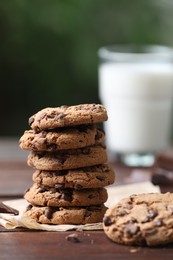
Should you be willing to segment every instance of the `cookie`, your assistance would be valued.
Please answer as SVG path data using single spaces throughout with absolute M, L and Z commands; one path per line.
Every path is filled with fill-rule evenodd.
M 103 217 L 107 208 L 103 205 L 94 206 L 82 207 L 43 207 L 33 206 L 30 204 L 27 208 L 25 212 L 23 214 L 24 216 L 29 217 L 39 223 L 46 224 L 75 224 L 73 225 L 84 224 L 95 223 L 102 222 Z
M 71 169 L 84 167 L 96 165 L 105 163 L 107 160 L 107 154 L 105 146 L 101 145 L 97 145 L 93 146 L 76 149 L 67 150 L 63 150 L 56 152 L 52 153 L 46 152 L 32 152 L 29 154 L 27 162 L 30 167 L 34 166 L 36 169 L 41 170 L 58 170 Z
M 80 125 L 82 126 L 78 126 L 69 128 L 59 128 L 53 131 L 41 131 L 37 132 L 33 130 L 26 130 L 22 136 L 19 141 L 19 145 L 21 149 L 25 150 L 42 151 L 48 151 L 50 152 L 59 150 L 70 149 L 75 149 L 90 146 L 96 144 L 98 144 L 103 143 L 104 139 L 104 133 L 102 129 L 97 128 L 93 125 Z
M 84 124 L 93 124 L 102 122 L 107 120 L 108 116 L 107 117 L 107 112 L 103 105 L 99 104 L 80 104 L 82 105 L 68 106 L 63 106 L 52 108 L 51 107 L 45 108 L 35 114 L 29 118 L 29 122 L 28 122 L 31 128 L 38 131 L 38 130 L 53 129 L 61 127 L 70 126 L 72 126 Z
M 36 170 L 33 174 L 33 181 L 38 184 L 41 185 L 50 187 L 71 188 L 77 189 L 94 188 L 99 188 L 107 186 L 114 183 L 115 179 L 115 174 L 113 170 L 109 165 L 105 164 L 102 165 L 75 169 L 74 169 L 58 171 L 46 171 Z
M 109 238 L 115 242 L 122 244 L 129 245 L 143 245 L 154 246 L 173 242 L 173 193 L 150 193 L 146 194 L 142 194 L 129 196 L 128 198 L 123 199 L 117 204 L 106 211 L 103 221 L 103 227 L 106 234 Z
M 25 192 L 24 197 L 27 201 L 33 205 L 44 206 L 62 207 L 75 206 L 87 206 L 103 204 L 107 200 L 108 194 L 107 196 L 107 191 L 105 188 L 91 189 L 82 189 L 80 190 L 68 189 L 52 188 L 44 186 L 40 186 L 35 183 L 34 183 L 32 187 Z

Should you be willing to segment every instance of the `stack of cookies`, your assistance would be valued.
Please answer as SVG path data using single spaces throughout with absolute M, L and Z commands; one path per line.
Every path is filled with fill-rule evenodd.
M 20 148 L 31 151 L 28 157 L 28 165 L 35 168 L 33 175 L 33 186 L 26 191 L 24 197 L 29 203 L 24 215 L 30 217 L 39 223 L 50 224 L 81 224 L 101 222 L 107 208 L 103 205 L 107 200 L 107 191 L 105 187 L 113 183 L 115 179 L 115 175 L 113 170 L 107 163 L 107 152 L 104 143 L 105 134 L 96 124 L 107 120 L 107 113 L 104 107 L 99 104 L 83 104 L 74 106 L 64 106 L 53 108 L 45 108 L 29 118 L 29 124 L 32 130 L 26 130 L 20 139 L 19 144 Z

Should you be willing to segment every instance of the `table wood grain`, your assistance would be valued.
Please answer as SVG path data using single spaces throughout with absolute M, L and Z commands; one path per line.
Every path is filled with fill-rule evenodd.
M 17 260 L 24 259 L 28 260 L 33 259 L 124 259 L 138 259 L 142 260 L 159 259 L 173 259 L 173 244 L 151 248 L 145 247 L 135 247 L 125 246 L 114 243 L 105 235 L 103 231 L 79 231 L 57 232 L 38 231 L 19 228 L 12 230 L 8 230 L 1 226 L 0 227 L 0 259 L 12 259 Z M 24 157 L 18 149 L 18 143 L 17 139 L 6 139 L 0 141 L 0 200 L 22 198 L 25 190 L 32 185 L 32 174 L 34 169 L 28 167 L 26 161 L 26 153 Z M 116 175 L 116 179 L 114 185 L 118 185 L 144 181 L 147 181 L 151 179 L 151 169 L 145 168 L 130 168 L 125 166 L 118 162 L 110 162 L 115 169 Z M 80 242 L 76 243 L 67 239 L 69 235 L 76 233 Z M 164 191 L 172 191 L 172 187 L 160 187 Z

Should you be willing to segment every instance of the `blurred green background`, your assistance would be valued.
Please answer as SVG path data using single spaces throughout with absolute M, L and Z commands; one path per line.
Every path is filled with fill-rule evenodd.
M 99 102 L 98 91 L 98 77 L 97 73 L 98 63 L 97 51 L 101 46 L 114 43 L 134 43 L 139 44 L 148 43 L 165 44 L 171 46 L 173 45 L 173 23 L 172 19 L 173 9 L 173 1 L 163 0 L 84 0 L 0 0 L 0 70 L 1 74 L 0 79 L 0 103 L 1 119 L 0 136 L 20 136 L 24 130 L 29 128 L 28 123 L 28 117 L 42 108 L 49 106 L 57 106 L 65 104 L 69 105 L 81 103 Z

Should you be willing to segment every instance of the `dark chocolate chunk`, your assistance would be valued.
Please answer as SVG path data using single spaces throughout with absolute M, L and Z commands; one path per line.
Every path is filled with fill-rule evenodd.
M 67 156 L 63 155 L 56 155 L 56 159 L 58 160 L 58 163 L 63 164 L 65 164 L 63 163 L 67 160 Z
M 27 211 L 31 210 L 33 206 L 30 204 L 26 207 L 26 211 Z
M 86 155 L 90 153 L 91 151 L 92 150 L 88 147 L 86 147 L 82 149 L 82 154 L 86 154 Z
M 121 211 L 117 212 L 117 216 L 123 216 L 128 214 L 129 213 L 125 210 L 119 210 Z
M 124 231 L 128 236 L 132 236 L 136 234 L 137 234 L 138 230 L 139 232 L 139 227 L 136 225 L 132 223 L 128 223 L 125 227 Z
M 158 214 L 157 211 L 153 210 L 149 210 L 148 213 L 148 215 L 147 215 L 150 219 L 154 219 Z
M 131 217 L 130 222 L 131 223 L 136 223 L 137 221 L 138 220 L 134 217 Z
M 46 188 L 44 187 L 39 187 L 37 191 L 38 193 L 42 193 L 46 191 Z
M 63 193 L 61 195 L 61 199 L 62 199 L 66 201 L 72 201 L 72 192 L 68 191 L 63 191 Z
M 72 234 L 71 234 L 67 236 L 66 235 L 66 240 L 74 243 L 78 243 L 81 242 L 78 236 L 78 234 L 74 233 Z
M 92 199 L 96 196 L 94 194 L 90 194 L 88 197 L 90 199 Z
M 163 225 L 163 221 L 159 219 L 159 220 L 154 221 L 154 225 L 157 226 L 162 226 Z
M 103 222 L 105 226 L 109 226 L 113 224 L 114 223 L 110 217 L 108 216 L 104 216 L 103 221 Z
M 96 176 L 97 179 L 101 181 L 104 181 L 105 180 L 105 176 Z
M 11 207 L 4 204 L 5 203 L 0 202 L 0 213 L 5 213 L 17 215 L 19 214 L 19 211 Z
M 52 208 L 48 207 L 46 207 L 45 212 L 45 216 L 49 219 L 51 219 L 54 212 L 54 210 Z

